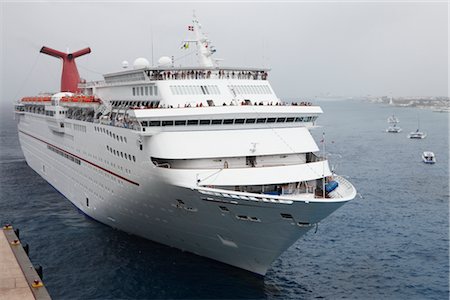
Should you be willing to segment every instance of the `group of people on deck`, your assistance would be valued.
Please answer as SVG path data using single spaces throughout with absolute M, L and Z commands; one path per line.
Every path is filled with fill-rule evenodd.
M 147 74 L 151 80 L 158 80 L 197 79 L 208 79 L 212 78 L 227 79 L 241 79 L 266 80 L 268 76 L 268 73 L 264 71 L 244 71 L 206 70 L 169 70 L 165 71 L 155 70 L 151 70 L 147 72 Z

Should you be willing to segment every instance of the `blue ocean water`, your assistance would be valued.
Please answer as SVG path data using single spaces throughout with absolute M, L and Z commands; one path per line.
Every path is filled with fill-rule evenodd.
M 316 140 L 321 140 L 324 131 L 326 151 L 337 173 L 348 176 L 362 196 L 344 206 L 320 223 L 317 232 L 311 231 L 274 262 L 266 277 L 261 278 L 237 269 L 112 229 L 84 216 L 66 199 L 27 166 L 20 149 L 12 112 L 5 108 L 1 111 L 0 128 L 0 223 L 11 222 L 21 230 L 21 239 L 30 245 L 30 259 L 44 267 L 44 281 L 51 295 L 55 299 L 257 299 L 449 299 L 449 114 L 411 108 L 399 108 L 353 100 L 339 101 L 317 101 L 325 111 L 318 121 L 322 127 L 312 130 Z M 403 132 L 399 134 L 385 134 L 387 117 L 393 113 L 400 119 Z M 429 133 L 425 140 L 408 140 L 405 135 L 416 128 L 419 116 L 422 131 Z M 421 162 L 421 152 L 431 150 L 437 155 L 437 165 L 426 165 Z

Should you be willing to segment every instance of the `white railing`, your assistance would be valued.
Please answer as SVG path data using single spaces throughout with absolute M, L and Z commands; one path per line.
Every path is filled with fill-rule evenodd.
M 332 198 L 343 198 L 352 194 L 353 193 L 355 193 L 355 189 L 353 185 L 346 179 L 344 177 L 335 175 L 334 180 L 338 182 L 338 187 L 333 191 L 328 194 Z

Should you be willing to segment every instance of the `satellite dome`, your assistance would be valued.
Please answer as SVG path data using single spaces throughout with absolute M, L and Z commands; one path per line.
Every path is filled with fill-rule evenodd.
M 145 68 L 150 66 L 150 64 L 148 60 L 144 58 L 138 58 L 134 61 L 133 66 L 133 68 L 136 69 Z
M 128 61 L 124 60 L 122 63 L 122 67 L 124 68 L 128 68 L 129 64 Z
M 158 66 L 163 67 L 171 66 L 172 64 L 172 60 L 171 58 L 166 56 L 163 56 L 158 59 Z

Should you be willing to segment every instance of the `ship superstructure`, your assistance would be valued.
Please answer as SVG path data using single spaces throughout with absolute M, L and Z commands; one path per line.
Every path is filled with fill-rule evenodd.
M 184 43 L 196 44 L 200 67 L 175 67 L 166 59 L 160 59 L 160 66 L 150 66 L 144 59 L 138 59 L 132 68 L 104 75 L 104 81 L 80 83 L 76 88 L 54 94 L 23 98 L 16 106 L 20 144 L 28 164 L 83 212 L 104 224 L 168 245 L 263 275 L 277 257 L 320 221 L 356 195 L 356 190 L 346 179 L 331 172 L 327 159 L 318 155 L 319 148 L 309 132 L 322 110 L 308 102 L 285 104 L 278 98 L 268 80 L 268 69 L 219 67 L 211 56 L 216 52 L 202 30 L 196 17 L 189 29 L 196 37 Z

